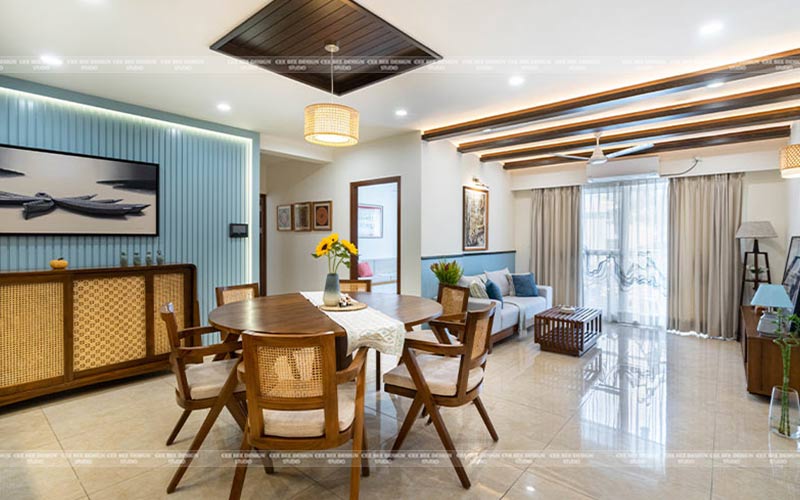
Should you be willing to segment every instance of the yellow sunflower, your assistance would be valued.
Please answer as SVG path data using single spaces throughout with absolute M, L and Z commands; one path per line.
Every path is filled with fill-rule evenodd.
M 339 241 L 339 237 L 338 233 L 332 233 L 328 238 L 330 242 L 331 245 Z
M 342 240 L 341 243 L 345 248 L 350 253 L 354 255 L 358 255 L 358 250 L 354 244 L 347 240 Z
M 331 248 L 332 243 L 331 243 L 329 238 L 323 238 L 318 244 L 315 251 L 315 256 L 319 257 L 327 255 Z

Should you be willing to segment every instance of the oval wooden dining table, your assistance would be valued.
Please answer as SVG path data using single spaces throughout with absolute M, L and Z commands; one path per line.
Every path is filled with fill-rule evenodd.
M 348 363 L 347 336 L 344 329 L 299 293 L 290 293 L 256 298 L 224 305 L 212 310 L 209 315 L 209 324 L 231 337 L 235 338 L 245 331 L 267 332 L 276 334 L 285 333 L 322 333 L 330 331 L 336 335 L 337 369 L 345 369 Z M 369 306 L 403 323 L 407 330 L 437 318 L 442 314 L 442 306 L 436 301 L 420 297 L 387 293 L 354 292 L 349 294 L 352 298 Z

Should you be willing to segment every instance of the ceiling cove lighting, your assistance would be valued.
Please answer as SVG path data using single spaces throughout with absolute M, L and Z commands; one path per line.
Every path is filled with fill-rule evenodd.
M 219 102 L 216 107 L 219 111 L 223 112 L 227 112 L 231 111 L 231 107 L 228 103 L 224 102 Z
M 724 84 L 724 82 L 720 81 L 714 81 L 716 82 L 711 82 L 706 85 L 707 88 L 712 89 L 722 87 Z
M 306 141 L 316 144 L 335 147 L 343 147 L 357 144 L 359 137 L 359 112 L 350 107 L 330 102 L 309 105 L 305 109 L 304 136 Z M 333 54 L 339 51 L 339 46 L 333 43 L 325 44 L 325 50 L 331 54 L 330 74 L 331 86 L 331 99 L 334 95 L 333 64 Z
M 50 66 L 60 66 L 63 64 L 63 60 L 60 58 L 51 54 L 42 54 L 39 59 L 44 64 Z
M 719 33 L 723 30 L 724 26 L 722 22 L 718 21 L 712 21 L 702 25 L 699 29 L 699 34 L 702 36 L 710 36 L 715 35 Z

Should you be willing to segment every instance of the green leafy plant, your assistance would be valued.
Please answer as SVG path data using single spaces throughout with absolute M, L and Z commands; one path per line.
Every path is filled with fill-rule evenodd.
M 459 264 L 456 261 L 448 262 L 443 259 L 429 267 L 441 284 L 456 285 L 463 275 L 463 270 Z
M 782 382 L 781 416 L 778 431 L 781 435 L 788 436 L 792 434 L 791 424 L 789 418 L 790 413 L 789 406 L 789 386 L 791 359 L 791 350 L 795 347 L 800 346 L 800 337 L 797 332 L 798 327 L 800 327 L 800 318 L 796 315 L 787 316 L 783 310 L 779 308 L 775 324 L 778 326 L 776 331 L 777 337 L 772 341 L 778 345 L 781 351 L 783 373 Z M 788 331 L 783 327 L 788 324 Z

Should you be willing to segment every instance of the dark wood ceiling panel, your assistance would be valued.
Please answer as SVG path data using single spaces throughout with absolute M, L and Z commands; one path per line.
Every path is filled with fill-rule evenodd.
M 735 110 L 761 105 L 772 104 L 800 98 L 800 82 L 790 84 L 709 99 L 676 104 L 668 106 L 562 125 L 464 143 L 458 145 L 458 151 L 464 153 L 514 146 L 584 134 L 602 132 L 632 126 Z
M 341 66 L 346 59 L 347 70 L 337 69 L 334 74 L 334 93 L 341 95 L 392 77 L 440 59 L 439 55 L 352 0 L 274 0 L 211 46 L 212 50 L 247 61 L 266 69 L 325 91 L 330 91 L 330 56 L 324 49 L 325 43 L 336 42 L 341 50 L 334 55 L 334 64 Z M 383 65 L 370 59 L 388 60 L 391 64 Z
M 786 51 L 736 63 L 619 88 L 506 113 L 486 117 L 428 130 L 422 134 L 422 140 L 435 140 L 478 132 L 489 128 L 515 126 L 526 124 L 558 116 L 563 116 L 580 112 L 596 111 L 605 107 L 634 101 L 649 97 L 699 88 L 713 82 L 728 82 L 800 68 L 800 48 Z
M 685 135 L 770 124 L 775 124 L 800 119 L 800 106 L 747 114 L 662 127 L 646 129 L 601 137 L 601 144 L 605 146 L 613 146 L 639 140 L 655 141 Z M 595 146 L 595 138 L 590 138 L 511 150 L 485 154 L 480 157 L 481 162 L 503 161 L 547 154 L 564 153 Z
M 627 155 L 623 158 L 634 158 L 638 156 L 646 156 L 665 152 L 751 142 L 790 137 L 790 126 L 779 126 L 775 127 L 739 132 L 657 143 L 654 147 L 635 154 Z M 503 168 L 509 170 L 565 164 L 580 162 L 585 162 L 586 160 L 571 159 L 553 156 L 515 161 L 504 163 Z M 625 149 L 624 147 L 604 149 L 604 153 L 608 154 Z

